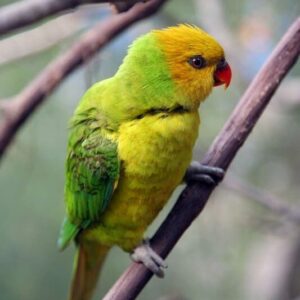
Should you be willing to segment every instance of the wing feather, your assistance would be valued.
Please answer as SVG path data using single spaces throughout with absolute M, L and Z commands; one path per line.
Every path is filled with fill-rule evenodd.
M 65 199 L 67 211 L 67 215 L 61 229 L 58 244 L 60 249 L 64 249 L 69 243 L 81 230 L 100 220 L 102 214 L 108 206 L 118 182 L 120 167 L 120 162 L 118 157 L 117 142 L 107 136 L 107 129 L 99 124 L 99 122 L 95 117 L 95 109 L 91 109 L 76 115 L 72 121 L 71 133 L 70 133 L 66 163 L 66 172 Z

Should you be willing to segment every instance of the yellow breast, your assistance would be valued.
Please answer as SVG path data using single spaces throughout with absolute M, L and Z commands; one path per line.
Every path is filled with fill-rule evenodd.
M 108 207 L 95 231 L 92 236 L 107 244 L 117 244 L 126 250 L 130 250 L 139 243 L 146 228 L 153 220 L 169 198 L 176 187 L 181 181 L 192 157 L 192 150 L 198 134 L 199 120 L 198 112 L 196 112 L 147 115 L 143 118 L 122 124 L 119 130 L 118 149 L 122 167 L 118 186 Z

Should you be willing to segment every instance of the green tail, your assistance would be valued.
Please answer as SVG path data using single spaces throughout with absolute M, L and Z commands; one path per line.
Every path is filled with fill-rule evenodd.
M 78 245 L 77 251 L 77 255 L 75 257 L 74 272 L 69 295 L 69 300 L 90 300 L 97 283 L 101 267 L 110 248 L 96 243 L 82 243 Z

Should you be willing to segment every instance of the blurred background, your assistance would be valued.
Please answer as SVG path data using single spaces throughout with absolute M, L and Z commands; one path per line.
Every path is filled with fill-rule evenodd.
M 0 171 L 0 299 L 11 300 L 66 299 L 71 274 L 74 251 L 73 245 L 60 254 L 56 247 L 56 239 L 64 213 L 63 195 L 64 179 L 64 164 L 68 121 L 85 90 L 93 83 L 114 74 L 133 39 L 149 30 L 182 23 L 191 23 L 201 26 L 216 37 L 224 47 L 233 70 L 233 82 L 229 89 L 217 88 L 201 108 L 202 124 L 199 141 L 195 150 L 195 159 L 201 158 L 228 117 L 249 83 L 285 31 L 300 13 L 300 0 L 270 1 L 222 0 L 170 0 L 158 14 L 133 26 L 113 41 L 83 67 L 71 74 L 38 110 L 23 127 L 1 162 Z M 169 267 L 164 280 L 153 278 L 138 299 L 181 300 L 189 299 L 224 300 L 300 300 L 300 225 L 285 211 L 278 214 L 277 201 L 283 203 L 285 209 L 299 216 L 300 174 L 300 67 L 299 62 L 281 85 L 268 108 L 234 161 L 227 178 L 214 193 L 205 210 L 183 237 L 167 260 Z M 45 20 L 23 32 L 4 37 L 0 42 L 0 99 L 8 99 L 22 90 L 50 61 L 70 47 L 81 34 L 100 20 L 112 14 L 108 5 L 86 6 L 62 16 Z M 108 257 L 95 298 L 101 298 L 130 262 L 129 255 L 115 248 Z M 149 230 L 148 235 L 152 234 L 166 215 L 182 187 L 178 187 L 173 198 Z M 11 4 L 11 0 L 0 0 L 0 5 Z

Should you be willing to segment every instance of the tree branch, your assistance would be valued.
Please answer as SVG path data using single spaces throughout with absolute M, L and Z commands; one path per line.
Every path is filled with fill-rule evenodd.
M 141 0 L 75 0 L 23 0 L 18 2 L 8 5 L 0 9 L 0 35 L 6 34 L 12 31 L 35 23 L 43 19 L 68 10 L 73 9 L 79 6 L 84 4 L 99 3 L 103 3 L 107 2 L 116 3 L 116 5 L 120 5 L 120 2 L 129 2 L 132 4 L 136 2 L 143 1 Z
M 2 157 L 7 147 L 20 127 L 33 112 L 60 83 L 73 71 L 89 59 L 100 49 L 121 32 L 134 23 L 156 12 L 166 0 L 151 0 L 146 3 L 138 3 L 128 11 L 114 16 L 103 22 L 97 25 L 83 36 L 70 50 L 56 59 L 33 81 L 17 96 L 10 101 L 10 105 L 7 106 L 0 123 L 0 158 Z
M 271 56 L 249 86 L 236 108 L 222 130 L 215 140 L 202 161 L 203 164 L 216 166 L 227 169 L 239 149 L 243 144 L 282 80 L 287 73 L 296 62 L 300 52 L 300 18 L 298 18 L 281 40 L 273 52 Z M 165 220 L 151 240 L 151 244 L 154 250 L 164 258 L 168 255 L 182 235 L 185 231 L 204 208 L 207 201 L 214 188 L 198 184 L 194 184 L 186 187 L 179 197 L 175 205 Z M 153 275 L 141 264 L 133 263 L 122 275 L 103 299 L 106 300 L 127 300 L 134 299 L 140 292 Z

